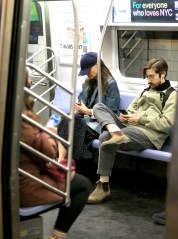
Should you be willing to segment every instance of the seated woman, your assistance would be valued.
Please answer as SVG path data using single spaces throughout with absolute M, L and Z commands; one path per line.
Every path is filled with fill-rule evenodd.
M 81 69 L 78 76 L 86 75 L 87 77 L 85 81 L 82 86 L 82 90 L 78 97 L 78 101 L 75 105 L 76 114 L 74 132 L 73 159 L 91 159 L 93 156 L 91 149 L 91 145 L 93 140 L 99 137 L 100 130 L 100 126 L 96 120 L 93 116 L 93 107 L 98 101 L 98 76 L 97 57 L 97 53 L 93 52 L 89 52 L 82 56 L 80 63 Z M 102 103 L 109 107 L 116 115 L 118 112 L 120 101 L 120 95 L 116 80 L 114 78 L 111 73 L 102 60 L 101 61 L 101 73 L 102 95 Z M 67 140 L 68 134 L 68 122 L 63 117 L 62 120 L 58 127 L 58 134 Z
M 23 207 L 34 206 L 44 204 L 55 203 L 59 202 L 58 206 L 55 206 L 60 208 L 56 221 L 52 235 L 47 239 L 56 239 L 67 238 L 67 234 L 70 228 L 74 222 L 81 212 L 85 205 L 90 191 L 90 183 L 87 178 L 81 175 L 75 174 L 74 170 L 71 175 L 71 185 L 70 196 L 71 202 L 69 206 L 67 207 L 60 204 L 61 201 L 63 201 L 63 197 L 49 190 L 43 186 L 26 177 L 22 175 L 19 176 L 20 200 L 20 205 Z M 37 150 L 43 154 L 55 160 L 58 153 L 59 155 L 59 161 L 67 158 L 67 152 L 60 142 L 58 142 L 48 134 L 29 123 L 22 119 L 22 121 L 20 140 L 25 143 Z M 65 178 L 60 178 L 53 174 L 48 168 L 50 165 L 44 161 L 38 156 L 31 152 L 21 147 L 20 154 L 20 168 L 40 179 L 52 186 L 58 189 L 63 191 L 65 187 Z M 29 96 L 25 93 L 24 102 L 25 102 L 24 107 L 23 114 L 24 114 L 36 122 L 40 123 L 38 116 L 34 113 L 32 109 L 33 105 L 32 101 Z M 47 128 L 54 133 L 58 131 L 54 128 Z M 26 76 L 26 86 L 29 86 L 28 79 L 28 73 Z

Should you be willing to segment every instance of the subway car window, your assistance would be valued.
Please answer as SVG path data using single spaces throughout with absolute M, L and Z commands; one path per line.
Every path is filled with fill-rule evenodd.
M 122 75 L 128 77 L 142 77 L 142 71 L 143 63 L 147 61 L 152 58 L 165 58 L 170 66 L 168 76 L 171 81 L 177 81 L 178 71 L 177 65 L 178 63 L 178 35 L 177 31 L 154 31 L 132 30 L 117 30 L 118 44 L 119 68 Z
M 42 13 L 41 8 L 38 2 L 34 1 L 33 0 L 31 5 L 30 22 L 30 27 L 29 40 L 29 44 L 38 44 L 39 35 L 40 36 L 44 35 L 43 34 L 43 30 Z

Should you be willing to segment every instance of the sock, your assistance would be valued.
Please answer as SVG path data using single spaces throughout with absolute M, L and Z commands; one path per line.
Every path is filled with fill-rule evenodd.
M 108 184 L 109 180 L 109 176 L 100 176 L 100 182 L 104 183 L 107 182 Z
M 107 127 L 105 128 L 110 132 L 108 133 L 121 132 L 120 128 L 115 124 L 109 124 L 105 126 Z

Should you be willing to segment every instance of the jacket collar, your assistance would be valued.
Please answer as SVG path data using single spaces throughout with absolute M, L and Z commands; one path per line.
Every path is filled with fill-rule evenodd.
M 163 91 L 167 89 L 171 86 L 170 83 L 170 81 L 169 80 L 165 80 L 165 82 L 155 88 L 156 91 Z

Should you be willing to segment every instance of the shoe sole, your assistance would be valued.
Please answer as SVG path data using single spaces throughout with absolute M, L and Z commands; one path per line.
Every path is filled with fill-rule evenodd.
M 100 204 L 101 204 L 107 201 L 111 200 L 111 195 L 106 196 L 104 199 L 97 201 L 87 201 L 87 204 L 91 205 Z
M 165 225 L 166 224 L 164 219 L 160 219 L 153 216 L 152 217 L 155 223 L 162 225 Z
M 117 143 L 106 143 L 101 145 L 102 149 L 106 151 L 111 150 L 118 150 L 120 149 L 124 151 L 131 150 L 131 144 L 129 143 L 133 142 L 129 139 L 128 139 L 121 141 Z M 130 147 L 127 146 L 130 145 Z

